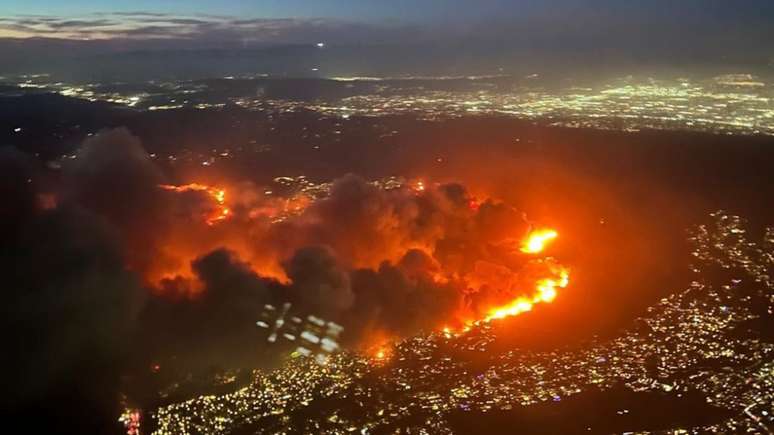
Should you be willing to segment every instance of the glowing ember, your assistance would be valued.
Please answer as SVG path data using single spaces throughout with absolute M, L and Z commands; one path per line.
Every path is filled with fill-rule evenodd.
M 192 191 L 205 192 L 211 197 L 218 206 L 214 213 L 207 217 L 206 221 L 208 225 L 213 225 L 227 218 L 230 214 L 230 209 L 225 204 L 226 191 L 222 189 L 197 183 L 192 183 L 178 186 L 172 185 L 159 185 L 161 189 L 177 192 L 188 192 Z
M 445 338 L 447 338 L 447 339 L 457 335 L 457 334 L 454 330 L 447 326 L 446 326 L 442 328 L 442 332 Z
M 425 182 L 421 180 L 418 180 L 412 183 L 411 184 L 411 188 L 417 193 L 425 192 L 426 188 Z
M 550 229 L 544 229 L 542 230 L 537 230 L 530 233 L 526 240 L 522 243 L 521 251 L 525 253 L 533 254 L 542 252 L 547 244 L 554 239 L 558 237 L 558 233 L 554 230 Z
M 390 359 L 392 354 L 391 350 L 388 345 L 384 345 L 377 348 L 372 354 L 374 361 L 379 362 L 385 362 Z

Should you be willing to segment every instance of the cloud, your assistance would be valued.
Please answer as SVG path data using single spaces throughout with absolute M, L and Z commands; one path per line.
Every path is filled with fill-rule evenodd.
M 142 11 L 127 11 L 125 12 L 119 12 L 103 13 L 98 15 L 110 15 L 130 17 L 140 17 L 144 18 L 153 17 L 169 17 L 174 16 L 173 14 L 165 13 L 152 12 Z
M 77 29 L 90 29 L 102 27 L 114 26 L 118 24 L 116 21 L 104 19 L 96 19 L 94 20 L 77 20 L 55 21 L 48 20 L 35 23 L 29 25 L 45 25 L 50 27 L 55 30 L 60 29 L 66 29 L 70 28 Z
M 183 16 L 138 11 L 134 12 L 93 14 L 75 19 L 50 16 L 21 16 L 0 18 L 0 33 L 13 31 L 16 37 L 40 37 L 85 40 L 115 40 L 122 39 L 137 40 L 174 39 L 193 40 L 200 44 L 221 44 L 226 43 L 243 44 L 247 41 L 254 43 L 308 43 L 324 40 L 332 42 L 354 42 L 365 36 L 381 38 L 392 32 L 392 27 L 384 27 L 334 19 L 310 18 L 245 18 L 210 15 L 199 15 Z

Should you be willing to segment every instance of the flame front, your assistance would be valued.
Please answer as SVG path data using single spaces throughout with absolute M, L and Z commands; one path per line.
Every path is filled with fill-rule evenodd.
M 191 191 L 206 192 L 213 200 L 217 204 L 217 208 L 214 213 L 206 218 L 206 223 L 211 226 L 228 218 L 230 214 L 230 209 L 225 205 L 226 193 L 224 189 L 197 183 L 189 183 L 191 184 L 179 185 L 180 186 L 163 184 L 158 186 L 165 190 L 177 192 L 187 192 Z
M 490 309 L 483 321 L 489 321 L 506 317 L 518 315 L 531 310 L 536 303 L 550 303 L 557 297 L 557 288 L 565 288 L 569 283 L 569 274 L 568 270 L 564 268 L 560 268 L 558 272 L 558 277 L 541 279 L 537 282 L 534 294 L 528 297 L 520 297 L 506 305 Z
M 515 316 L 532 310 L 535 304 L 542 303 L 551 303 L 558 296 L 558 290 L 569 286 L 569 270 L 561 265 L 551 265 L 550 270 L 550 276 L 541 277 L 535 281 L 533 293 L 518 297 L 503 305 L 492 307 L 486 310 L 484 316 L 477 321 L 468 321 L 465 323 L 469 326 L 479 321 L 488 322 L 492 320 Z M 558 232 L 552 229 L 542 229 L 530 232 L 521 244 L 521 251 L 530 254 L 540 253 L 548 243 L 558 237 Z M 443 331 L 446 336 L 450 331 L 446 326 Z
M 521 250 L 523 253 L 534 254 L 542 252 L 547 244 L 554 239 L 558 237 L 558 233 L 552 229 L 543 229 L 531 232 L 521 246 Z

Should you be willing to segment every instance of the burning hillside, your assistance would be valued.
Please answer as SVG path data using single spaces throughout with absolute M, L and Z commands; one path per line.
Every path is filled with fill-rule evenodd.
M 554 229 L 538 228 L 531 230 L 522 217 L 508 221 L 509 215 L 518 216 L 512 208 L 493 200 L 472 198 L 461 185 L 430 184 L 423 181 L 406 182 L 386 189 L 378 182 L 369 183 L 353 176 L 331 182 L 330 189 L 319 201 L 299 194 L 285 200 L 264 197 L 249 204 L 226 201 L 226 189 L 199 183 L 176 185 L 160 184 L 161 189 L 182 195 L 198 195 L 204 203 L 193 217 L 211 227 L 201 231 L 225 234 L 219 242 L 227 249 L 250 260 L 258 258 L 246 243 L 235 243 L 234 231 L 242 231 L 246 237 L 257 237 L 253 247 L 264 249 L 263 258 L 246 263 L 257 275 L 278 280 L 292 288 L 302 286 L 321 299 L 320 303 L 337 305 L 336 310 L 323 310 L 335 316 L 354 308 L 356 300 L 349 277 L 338 281 L 338 286 L 326 287 L 333 293 L 317 295 L 327 283 L 307 282 L 306 271 L 293 267 L 298 272 L 293 280 L 289 275 L 293 253 L 315 246 L 326 246 L 324 252 L 345 277 L 355 272 L 375 271 L 396 264 L 404 280 L 400 285 L 427 285 L 446 289 L 448 313 L 428 313 L 442 322 L 462 325 L 514 316 L 529 310 L 537 303 L 550 303 L 569 282 L 569 270 L 552 259 L 540 256 L 559 235 Z M 195 274 L 173 270 L 164 273 L 159 285 L 162 296 L 167 289 L 176 294 L 202 290 L 204 284 Z M 520 248 L 498 252 L 498 248 L 514 241 Z M 506 227 L 501 232 L 485 226 L 488 222 Z M 287 214 L 287 204 L 300 204 L 293 214 Z M 205 249 L 197 255 L 189 252 L 190 262 L 207 253 Z M 361 298 L 369 298 L 368 289 L 357 289 Z M 181 245 L 199 236 L 187 234 Z M 171 239 L 168 251 L 174 251 L 175 239 Z M 361 234 L 349 231 L 361 227 Z M 297 294 L 301 300 L 310 295 Z M 275 250 L 267 255 L 267 248 Z
M 75 159 L 63 165 L 59 182 L 46 188 L 30 186 L 28 214 L 43 219 L 56 215 L 75 223 L 93 219 L 104 230 L 105 246 L 128 279 L 128 285 L 144 296 L 137 327 L 149 356 L 225 366 L 253 364 L 259 351 L 243 344 L 254 339 L 256 317 L 265 304 L 281 305 L 289 301 L 298 312 L 318 315 L 344 325 L 343 346 L 359 347 L 445 327 L 458 332 L 477 322 L 486 322 L 513 316 L 554 300 L 569 281 L 569 270 L 550 255 L 560 239 L 557 231 L 530 223 L 522 212 L 496 198 L 471 194 L 463 184 L 392 178 L 370 181 L 350 174 L 328 182 L 303 181 L 297 189 L 291 177 L 278 178 L 277 184 L 261 186 L 239 180 L 206 176 L 177 180 L 150 159 L 137 139 L 124 130 L 104 132 L 84 142 Z M 53 198 L 43 204 L 38 197 Z

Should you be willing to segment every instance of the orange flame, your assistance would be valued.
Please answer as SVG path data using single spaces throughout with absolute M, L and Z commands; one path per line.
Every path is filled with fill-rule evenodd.
M 558 237 L 558 233 L 552 229 L 543 229 L 537 230 L 531 232 L 522 244 L 521 249 L 522 252 L 530 254 L 534 254 L 542 252 L 547 244 L 554 239 Z
M 532 294 L 518 297 L 503 305 L 489 308 L 481 320 L 464 320 L 465 325 L 462 329 L 461 333 L 467 332 L 472 326 L 481 322 L 488 322 L 497 319 L 519 315 L 532 310 L 535 304 L 542 303 L 551 303 L 558 296 L 558 289 L 567 287 L 569 283 L 569 269 L 559 265 L 552 265 L 550 269 L 550 276 L 541 278 L 537 280 Z M 548 242 L 558 237 L 558 232 L 552 229 L 543 229 L 533 231 L 526 237 L 522 244 L 522 252 L 534 254 L 542 251 Z M 458 333 L 444 326 L 441 330 L 447 338 Z
M 158 186 L 162 189 L 177 192 L 199 191 L 207 193 L 215 202 L 218 206 L 216 211 L 206 219 L 206 223 L 211 226 L 228 218 L 230 214 L 230 209 L 225 205 L 226 191 L 223 189 L 197 183 L 189 183 L 191 184 L 179 185 L 181 186 L 163 184 Z
M 390 360 L 394 353 L 394 349 L 393 344 L 396 337 L 386 331 L 380 330 L 374 330 L 369 332 L 369 337 L 366 344 L 360 350 L 366 355 L 375 363 L 384 363 Z
M 392 358 L 394 351 L 390 343 L 384 343 L 382 344 L 370 349 L 367 353 L 371 356 L 372 361 L 378 364 L 382 364 L 387 362 Z
M 531 297 L 520 297 L 509 303 L 503 306 L 497 307 L 490 309 L 484 321 L 489 321 L 506 317 L 518 315 L 531 310 L 536 303 L 550 303 L 557 297 L 557 288 L 565 288 L 569 283 L 569 272 L 564 268 L 560 268 L 558 278 L 544 278 L 539 280 L 536 284 L 536 291 Z

